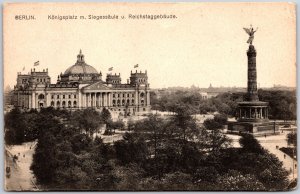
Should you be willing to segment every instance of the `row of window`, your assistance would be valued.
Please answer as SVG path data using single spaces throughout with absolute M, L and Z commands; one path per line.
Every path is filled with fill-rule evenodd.
M 27 83 L 29 81 L 26 79 L 22 79 L 22 83 Z
M 128 98 L 127 101 L 125 101 L 123 98 L 122 102 L 119 100 L 113 100 L 112 102 L 113 106 L 118 106 L 123 105 L 121 106 L 130 105 L 130 101 Z M 135 105 L 134 102 L 136 102 L 132 99 L 131 101 L 131 105 Z M 144 100 L 141 100 L 141 105 L 144 106 Z M 126 104 L 124 103 L 126 102 Z
M 44 78 L 37 78 L 37 82 L 46 82 L 46 79 Z
M 61 101 L 57 101 L 56 103 L 56 107 L 66 107 L 66 101 L 62 101 L 62 103 L 59 102 Z M 67 107 L 71 108 L 69 107 L 76 107 L 77 105 L 77 101 L 73 101 L 73 106 L 72 106 L 72 102 L 70 101 L 67 102 Z M 51 106 L 54 107 L 55 106 L 55 102 L 53 101 L 51 101 Z
M 111 109 L 109 110 L 118 111 L 124 111 L 125 113 L 126 109 Z M 131 112 L 131 110 L 129 109 L 126 110 L 129 112 Z M 145 107 L 144 109 L 143 107 L 143 111 L 146 111 Z M 132 112 L 134 112 L 134 109 L 132 109 Z
M 117 97 L 120 97 L 122 95 L 118 94 L 114 94 L 113 92 L 113 96 L 112 94 L 113 98 Z M 129 96 L 134 97 L 135 95 L 136 94 L 131 94 L 131 96 L 128 92 L 127 97 L 131 97 Z M 126 94 L 124 93 L 123 92 L 122 97 L 125 98 Z M 141 93 L 140 96 L 143 97 L 144 97 L 144 93 Z
M 36 78 L 36 81 L 39 82 L 46 82 L 46 78 Z M 26 83 L 28 80 L 29 79 L 22 79 L 22 83 Z
M 76 100 L 77 96 L 76 94 L 71 95 L 70 93 L 69 95 L 51 95 L 51 99 L 54 99 L 55 97 L 56 96 L 57 99 L 61 99 L 59 98 L 66 99 L 68 96 L 69 100 L 73 95 L 73 99 L 74 97 Z M 118 94 L 113 94 L 113 98 L 118 97 L 119 97 L 122 95 Z M 40 94 L 39 97 L 39 99 L 44 99 L 44 95 L 42 94 Z M 143 97 L 144 97 L 144 93 L 141 93 L 140 96 Z M 125 99 L 125 94 L 122 94 L 123 99 L 124 97 Z M 127 94 L 127 97 L 130 97 L 130 94 Z M 131 97 L 134 97 L 134 94 L 131 94 Z
M 138 79 L 139 84 L 141 82 L 146 82 L 146 79 Z
M 70 94 L 68 95 L 56 95 L 56 98 L 59 99 L 60 97 L 61 96 L 63 100 L 64 99 L 67 98 L 65 97 L 72 98 L 73 95 L 73 98 L 77 99 L 75 98 L 77 98 L 76 94 L 72 95 Z M 55 97 L 55 95 L 51 95 L 51 99 L 54 99 Z
M 113 96 L 112 94 L 113 98 L 122 96 L 124 99 L 126 95 L 124 92 L 122 95 L 118 94 L 114 94 L 113 92 Z M 131 96 L 128 92 L 127 97 L 131 97 L 129 96 L 134 97 L 134 94 L 131 94 Z

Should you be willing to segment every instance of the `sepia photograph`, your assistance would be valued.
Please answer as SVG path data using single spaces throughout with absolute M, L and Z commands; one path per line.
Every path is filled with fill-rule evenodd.
M 297 164 L 296 23 L 296 4 L 285 2 L 221 2 L 131 3 L 112 2 L 102 3 L 3 3 L 3 36 L 4 150 L 4 191 L 291 191 L 297 189 L 298 168 Z

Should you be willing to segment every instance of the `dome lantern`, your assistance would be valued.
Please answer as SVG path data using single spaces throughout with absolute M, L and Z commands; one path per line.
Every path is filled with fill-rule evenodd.
M 84 54 L 83 56 L 82 51 L 80 48 L 80 51 L 78 55 L 77 56 L 77 62 L 82 63 L 84 62 Z

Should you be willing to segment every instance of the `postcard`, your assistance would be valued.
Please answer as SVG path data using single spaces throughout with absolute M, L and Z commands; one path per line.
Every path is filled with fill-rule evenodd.
M 298 172 L 297 161 L 296 34 L 296 4 L 286 2 L 198 3 L 81 3 L 5 3 L 3 7 L 4 104 L 4 177 L 4 187 L 6 191 L 288 191 L 296 189 Z

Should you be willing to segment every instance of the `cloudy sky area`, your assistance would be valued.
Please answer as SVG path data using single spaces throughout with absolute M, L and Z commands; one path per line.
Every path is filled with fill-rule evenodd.
M 246 52 L 248 47 L 247 42 L 248 36 L 243 29 L 251 24 L 258 29 L 254 41 L 257 52 L 257 59 L 258 81 L 261 87 L 271 87 L 274 83 L 289 86 L 296 86 L 296 46 L 295 9 L 293 4 L 283 3 L 233 3 L 184 3 L 162 4 L 127 4 L 123 3 L 115 4 L 63 4 L 57 5 L 49 3 L 45 5 L 39 4 L 25 6 L 13 4 L 7 5 L 4 11 L 4 59 L 5 85 L 14 86 L 16 82 L 17 72 L 26 69 L 21 73 L 28 73 L 33 66 L 34 62 L 39 60 L 40 64 L 35 70 L 40 70 L 48 68 L 52 83 L 55 83 L 58 75 L 76 62 L 76 57 L 81 48 L 87 64 L 91 65 L 103 73 L 104 80 L 109 67 L 114 67 L 113 73 L 121 73 L 122 82 L 126 82 L 134 65 L 139 64 L 138 71 L 148 71 L 150 86 L 156 88 L 175 86 L 189 87 L 193 84 L 200 87 L 208 87 L 210 83 L 214 86 L 228 86 L 247 87 L 247 59 Z M 49 20 L 47 15 L 82 15 L 86 16 L 91 15 L 102 15 L 113 14 L 128 16 L 128 14 L 174 14 L 178 18 L 171 20 L 134 20 L 130 19 L 118 20 Z M 14 16 L 20 14 L 35 15 L 36 20 L 15 20 Z

